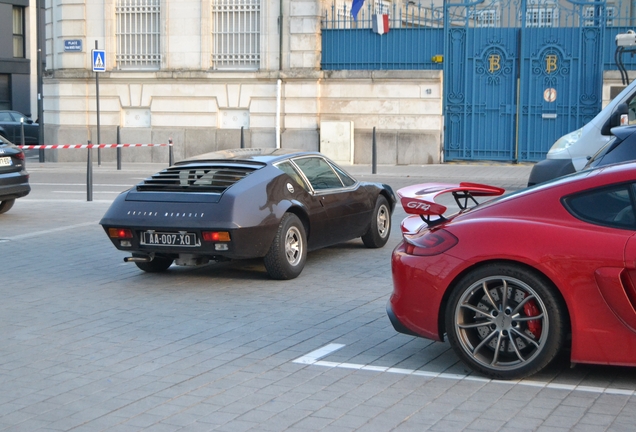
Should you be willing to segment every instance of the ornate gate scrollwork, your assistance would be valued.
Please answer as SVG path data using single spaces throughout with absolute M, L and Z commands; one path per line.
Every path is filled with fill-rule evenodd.
M 602 68 L 601 58 L 605 21 L 600 15 L 606 10 L 604 3 L 597 1 L 586 3 L 576 0 L 488 0 L 454 3 L 449 0 L 443 8 L 446 29 L 444 67 L 445 159 L 476 159 L 514 161 L 534 161 L 542 159 L 556 139 L 588 122 L 601 108 Z

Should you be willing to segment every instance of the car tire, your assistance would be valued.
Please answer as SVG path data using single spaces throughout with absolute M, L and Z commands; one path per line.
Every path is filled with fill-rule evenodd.
M 157 273 L 166 271 L 172 264 L 174 260 L 173 259 L 157 256 L 155 256 L 151 261 L 147 262 L 135 262 L 138 268 L 146 272 L 153 273 Z M 141 255 L 137 255 L 133 254 L 133 256 L 143 256 Z
M 384 246 L 387 242 L 389 238 L 391 227 L 391 212 L 389 204 L 387 200 L 384 196 L 380 195 L 377 200 L 371 219 L 369 230 L 361 237 L 365 246 L 369 248 L 379 248 Z
M 445 311 L 445 321 L 447 336 L 452 347 L 461 360 L 472 369 L 492 379 L 519 379 L 532 375 L 547 366 L 557 355 L 566 338 L 567 322 L 567 310 L 560 296 L 546 279 L 538 274 L 521 266 L 505 264 L 492 264 L 477 269 L 462 277 L 453 287 Z
M 8 211 L 12 208 L 15 202 L 15 199 L 8 199 L 10 200 L 5 200 L 0 202 L 0 214 L 6 213 Z
M 272 279 L 285 280 L 293 279 L 300 275 L 305 265 L 307 252 L 307 244 L 305 230 L 301 220 L 294 213 L 286 213 L 283 217 L 279 225 L 276 235 L 268 252 L 264 258 L 264 264 L 268 274 Z

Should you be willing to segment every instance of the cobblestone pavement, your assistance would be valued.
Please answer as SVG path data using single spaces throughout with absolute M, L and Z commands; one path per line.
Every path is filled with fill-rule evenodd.
M 317 431 L 528 430 L 633 431 L 636 424 L 636 368 L 577 365 L 572 369 L 565 357 L 530 381 L 517 383 L 489 381 L 470 374 L 447 345 L 395 333 L 384 311 L 391 290 L 390 253 L 401 237 L 395 228 L 387 247 L 369 251 L 357 240 L 309 254 L 306 268 L 296 281 L 271 281 L 258 260 L 191 268 L 173 267 L 165 274 L 147 274 L 122 261 L 124 254 L 113 247 L 97 223 L 116 194 L 163 167 L 157 164 L 129 164 L 120 171 L 105 165 L 94 168 L 94 201 L 86 202 L 86 166 L 81 164 L 29 163 L 33 192 L 0 217 L 0 253 L 3 257 L 0 311 L 0 431 Z M 362 180 L 381 180 L 397 187 L 420 182 L 471 180 L 513 188 L 523 187 L 531 166 L 527 165 L 451 164 L 420 167 L 380 167 L 374 176 L 368 166 L 347 167 Z M 393 217 L 394 229 L 405 215 L 400 208 Z

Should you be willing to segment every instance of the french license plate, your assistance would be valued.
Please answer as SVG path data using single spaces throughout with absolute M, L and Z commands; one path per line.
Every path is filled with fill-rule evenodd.
M 10 166 L 12 165 L 12 161 L 10 157 L 0 157 L 0 166 Z
M 174 246 L 191 247 L 195 247 L 200 246 L 200 244 L 195 233 L 181 232 L 158 232 L 150 230 L 142 233 L 141 244 L 146 245 Z

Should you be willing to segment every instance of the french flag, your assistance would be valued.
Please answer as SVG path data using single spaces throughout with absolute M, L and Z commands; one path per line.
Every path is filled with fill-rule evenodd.
M 372 28 L 373 32 L 381 35 L 389 32 L 389 14 L 374 14 L 372 17 Z

